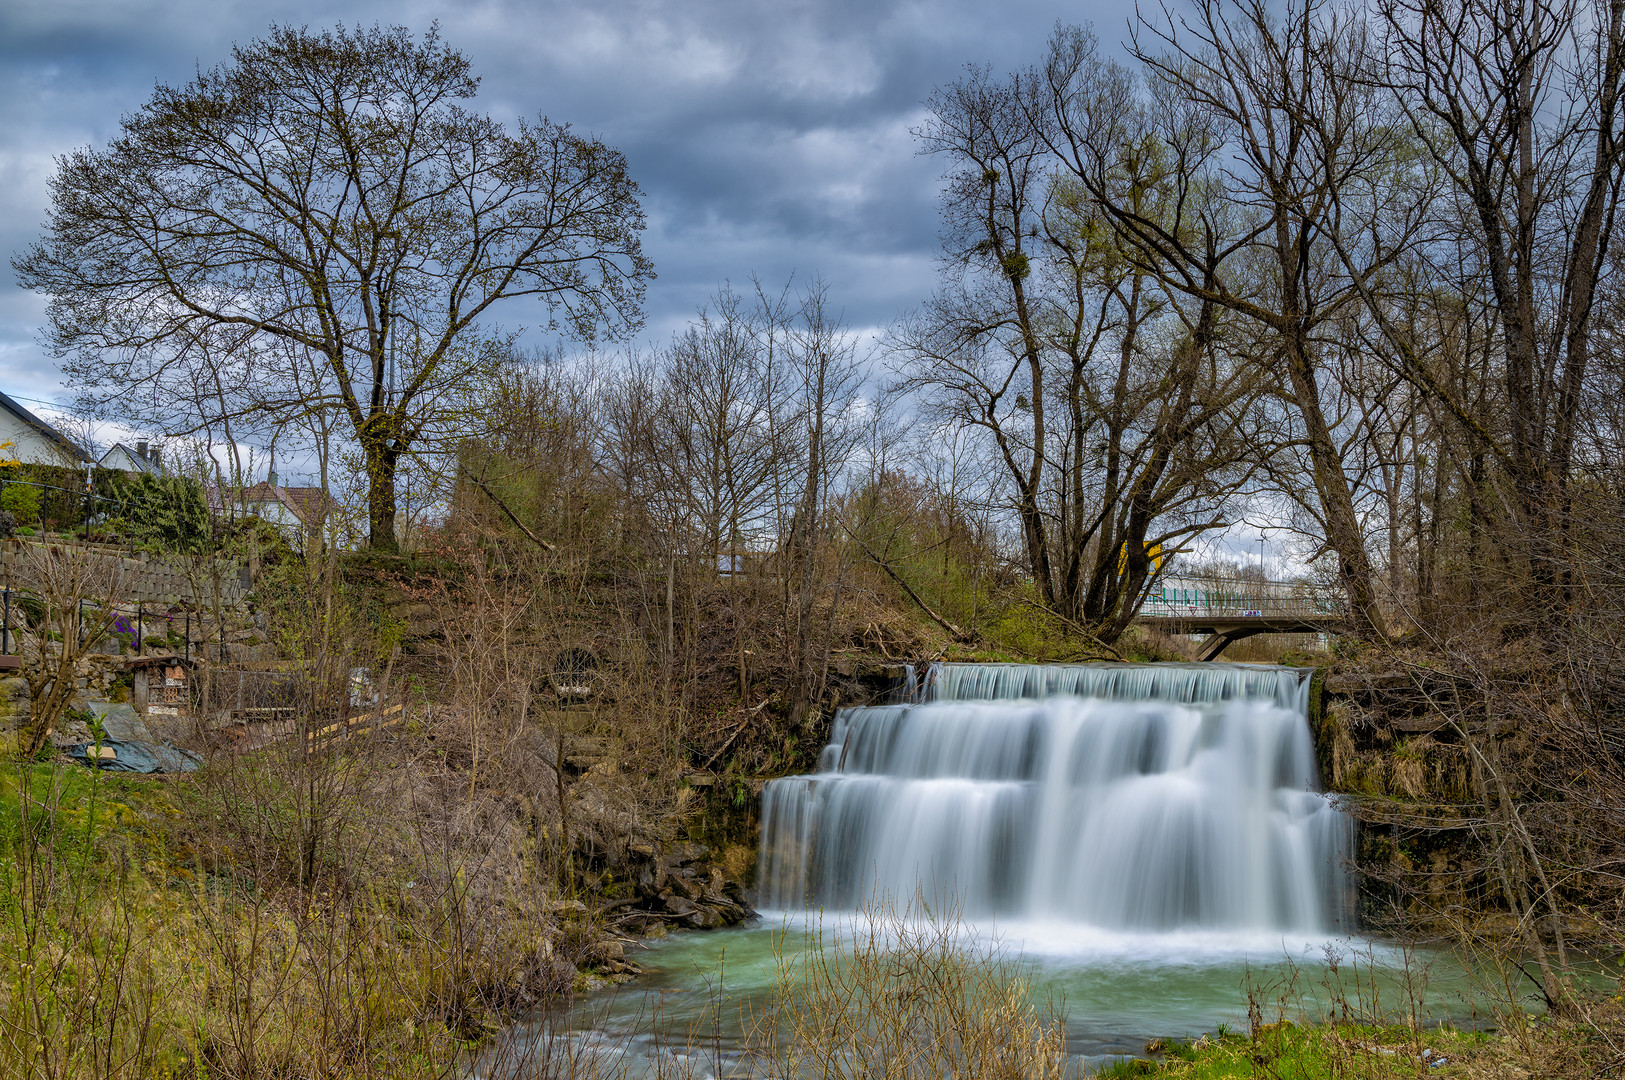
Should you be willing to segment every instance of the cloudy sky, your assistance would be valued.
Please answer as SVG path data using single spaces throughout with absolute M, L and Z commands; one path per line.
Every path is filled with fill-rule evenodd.
M 8 262 L 39 236 L 54 156 L 77 146 L 104 144 L 158 82 L 178 83 L 225 58 L 232 42 L 253 39 L 273 21 L 298 24 L 397 22 L 420 31 L 438 19 L 446 40 L 467 54 L 483 79 L 480 106 L 503 119 L 543 112 L 603 138 L 626 153 L 650 214 L 645 246 L 660 276 L 649 291 L 647 337 L 663 341 L 721 281 L 822 274 L 852 326 L 881 327 L 929 293 L 935 273 L 937 164 L 917 157 L 912 137 L 925 95 L 975 61 L 1002 71 L 1035 59 L 1056 20 L 1091 20 L 1108 46 L 1124 37 L 1129 0 L 1102 0 L 1085 7 L 1048 0 L 945 0 L 919 3 L 847 0 L 605 0 L 595 3 L 501 0 L 465 3 L 280 0 L 0 0 L 0 248 L 6 252 L 6 287 L 0 291 L 0 389 L 32 405 L 68 400 L 59 372 L 35 341 L 45 301 L 16 287 Z

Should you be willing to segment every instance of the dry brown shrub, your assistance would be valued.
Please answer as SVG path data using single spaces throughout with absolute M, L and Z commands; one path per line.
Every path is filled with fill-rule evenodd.
M 918 904 L 905 909 L 877 902 L 848 924 L 815 927 L 801 951 L 788 947 L 796 939 L 787 933 L 776 950 L 776 984 L 771 1006 L 754 1024 L 754 1066 L 776 1076 L 816 1075 L 844 1080 L 898 1080 L 953 1076 L 1008 1080 L 1059 1080 L 1067 1074 L 1064 1027 L 1054 1009 L 1034 1000 L 1022 963 L 998 945 L 973 938 L 953 912 L 935 913 Z

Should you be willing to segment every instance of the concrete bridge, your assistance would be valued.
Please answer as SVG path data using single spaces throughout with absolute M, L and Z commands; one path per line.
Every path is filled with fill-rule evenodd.
M 1215 587 L 1183 582 L 1154 591 L 1136 618 L 1136 624 L 1171 635 L 1208 635 L 1200 647 L 1199 660 L 1213 661 L 1233 642 L 1263 633 L 1343 633 L 1349 628 L 1346 601 L 1335 595 L 1287 583 L 1240 583 Z

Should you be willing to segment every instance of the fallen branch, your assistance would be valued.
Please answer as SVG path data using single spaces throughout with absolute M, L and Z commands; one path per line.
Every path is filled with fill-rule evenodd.
M 749 711 L 746 717 L 740 721 L 733 732 L 723 744 L 721 748 L 712 755 L 701 768 L 702 772 L 708 771 L 728 750 L 750 722 L 751 718 L 762 710 L 771 698 L 768 698 Z
M 975 644 L 980 636 L 964 630 L 932 609 L 890 565 L 870 548 L 843 520 L 841 526 L 870 559 L 884 571 L 928 617 L 951 635 L 959 644 Z
M 525 536 L 544 550 L 550 552 L 557 550 L 554 544 L 538 536 L 522 522 L 500 497 L 481 480 L 476 478 L 469 478 L 477 487 L 488 496 L 515 526 L 523 532 Z
M 1107 651 L 1117 660 L 1127 662 L 1125 658 L 1112 646 L 1106 643 L 1086 628 L 1062 614 L 1035 602 L 1025 597 L 1018 597 L 1019 602 L 1023 603 L 1043 613 L 1057 618 L 1073 630 Z

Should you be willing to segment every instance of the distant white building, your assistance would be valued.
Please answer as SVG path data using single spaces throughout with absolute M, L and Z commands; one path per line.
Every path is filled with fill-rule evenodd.
M 161 453 L 158 447 L 150 446 L 146 440 L 137 441 L 133 450 L 122 443 L 117 443 L 103 455 L 98 464 L 102 468 L 161 476 L 165 474 L 161 461 Z
M 0 392 L 0 443 L 11 443 L 10 447 L 0 453 L 5 459 L 19 461 L 25 464 L 76 466 L 87 460 L 85 451 L 74 441 L 6 395 Z
M 332 535 L 332 524 L 328 519 L 337 506 L 320 487 L 284 487 L 271 482 L 260 482 L 239 491 L 227 491 L 225 500 L 216 509 L 237 508 L 272 524 L 292 542 L 297 542 L 308 534 Z

